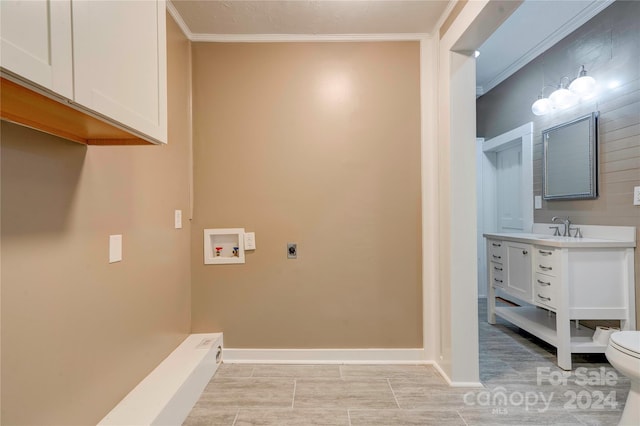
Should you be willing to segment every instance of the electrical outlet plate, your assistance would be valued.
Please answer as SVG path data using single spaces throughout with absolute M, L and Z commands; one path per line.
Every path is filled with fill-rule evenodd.
M 633 204 L 637 206 L 640 206 L 640 186 L 636 186 L 635 188 L 634 186 L 634 193 Z

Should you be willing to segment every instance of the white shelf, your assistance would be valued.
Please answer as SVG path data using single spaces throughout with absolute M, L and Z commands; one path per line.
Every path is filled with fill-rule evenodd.
M 554 346 L 558 347 L 558 342 L 556 330 L 556 317 L 554 313 L 549 314 L 547 310 L 529 306 L 523 307 L 495 307 L 495 314 L 534 335 L 548 343 Z M 571 353 L 604 353 L 606 349 L 606 345 L 598 344 L 592 341 L 593 330 L 583 327 L 577 329 L 571 326 Z

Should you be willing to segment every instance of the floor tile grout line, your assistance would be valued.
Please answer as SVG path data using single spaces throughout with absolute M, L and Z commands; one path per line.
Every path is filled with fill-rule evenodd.
M 294 409 L 295 400 L 297 385 L 297 379 L 294 378 L 294 382 L 293 395 L 292 400 L 291 409 Z
M 239 411 L 240 411 L 239 407 L 236 411 L 236 416 L 235 414 L 234 420 L 232 424 L 232 426 L 236 426 L 235 425 L 239 416 Z
M 456 413 L 460 418 L 466 426 L 468 426 L 468 423 L 467 422 L 462 415 L 459 410 L 456 410 Z
M 397 405 L 398 409 L 402 409 L 401 408 L 398 401 L 395 393 L 392 386 L 389 378 L 386 379 L 386 380 L 388 384 L 395 401 L 396 405 Z
M 573 415 L 573 413 L 568 414 L 575 419 L 576 419 L 577 422 L 582 425 L 588 426 L 588 423 L 587 423 L 579 418 Z
M 352 426 L 350 413 L 350 409 L 347 409 L 347 413 L 349 426 Z

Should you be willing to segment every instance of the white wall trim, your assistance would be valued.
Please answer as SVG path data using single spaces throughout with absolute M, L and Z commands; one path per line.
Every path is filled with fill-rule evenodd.
M 574 31 L 580 27 L 607 7 L 616 0 L 600 0 L 598 1 L 593 1 L 578 14 L 565 24 L 535 46 L 488 82 L 482 86 L 482 92 L 478 96 L 485 94 L 537 57 Z
M 484 163 L 487 159 L 482 149 L 484 142 L 484 138 L 476 138 L 476 180 L 477 202 L 477 227 L 478 233 L 477 237 L 478 271 L 478 298 L 487 298 L 486 273 L 486 251 L 484 248 L 484 241 L 483 232 L 485 220 L 484 215 L 484 203 L 488 202 L 492 204 L 493 200 L 488 200 L 485 198 L 491 198 L 493 194 L 485 194 L 485 188 L 483 184 L 483 171 L 486 166 Z
M 482 151 L 487 157 L 510 146 L 515 141 L 519 139 L 522 151 L 522 181 L 521 185 L 523 216 L 523 229 L 528 232 L 532 229 L 534 220 L 533 183 L 533 121 L 487 140 L 482 144 Z M 495 171 L 491 170 L 491 162 L 484 159 L 478 163 L 483 166 L 483 191 L 487 191 L 489 195 L 478 201 L 483 210 L 484 222 L 483 229 L 478 233 L 497 232 L 497 222 L 493 223 L 497 215 L 495 203 L 495 182 L 491 183 L 490 180 L 495 178 Z
M 438 134 L 437 106 L 438 94 L 438 86 L 437 82 L 438 62 L 437 38 L 427 38 L 420 41 L 420 91 L 421 113 L 421 165 L 422 233 L 421 237 L 422 248 L 423 342 L 427 359 L 436 359 L 440 355 L 439 254 L 439 226 L 438 209 L 439 192 Z
M 399 349 L 245 349 L 225 348 L 223 354 L 223 362 L 228 363 L 237 363 L 286 364 L 426 364 L 425 352 L 423 348 Z
M 191 34 L 190 40 L 194 42 L 246 42 L 250 43 L 289 42 L 369 42 L 392 41 L 418 41 L 430 36 L 426 33 L 391 33 L 389 34 Z
M 533 122 L 529 122 L 517 128 L 511 130 L 495 137 L 490 139 L 485 140 L 483 147 L 483 152 L 495 151 L 502 145 L 529 134 L 533 134 Z
M 184 20 L 171 1 L 167 0 L 166 7 L 168 11 L 182 31 L 185 36 L 191 41 L 193 34 Z
M 447 383 L 451 387 L 459 387 L 480 388 L 484 388 L 483 384 L 479 382 L 453 382 L 450 378 L 437 362 L 429 361 L 425 363 L 428 365 L 432 365 L 443 378 Z

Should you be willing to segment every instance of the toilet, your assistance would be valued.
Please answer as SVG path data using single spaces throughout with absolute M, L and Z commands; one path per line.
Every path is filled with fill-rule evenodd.
M 612 334 L 609 341 L 605 354 L 609 362 L 617 371 L 630 379 L 631 386 L 619 425 L 640 425 L 640 331 L 620 331 Z

